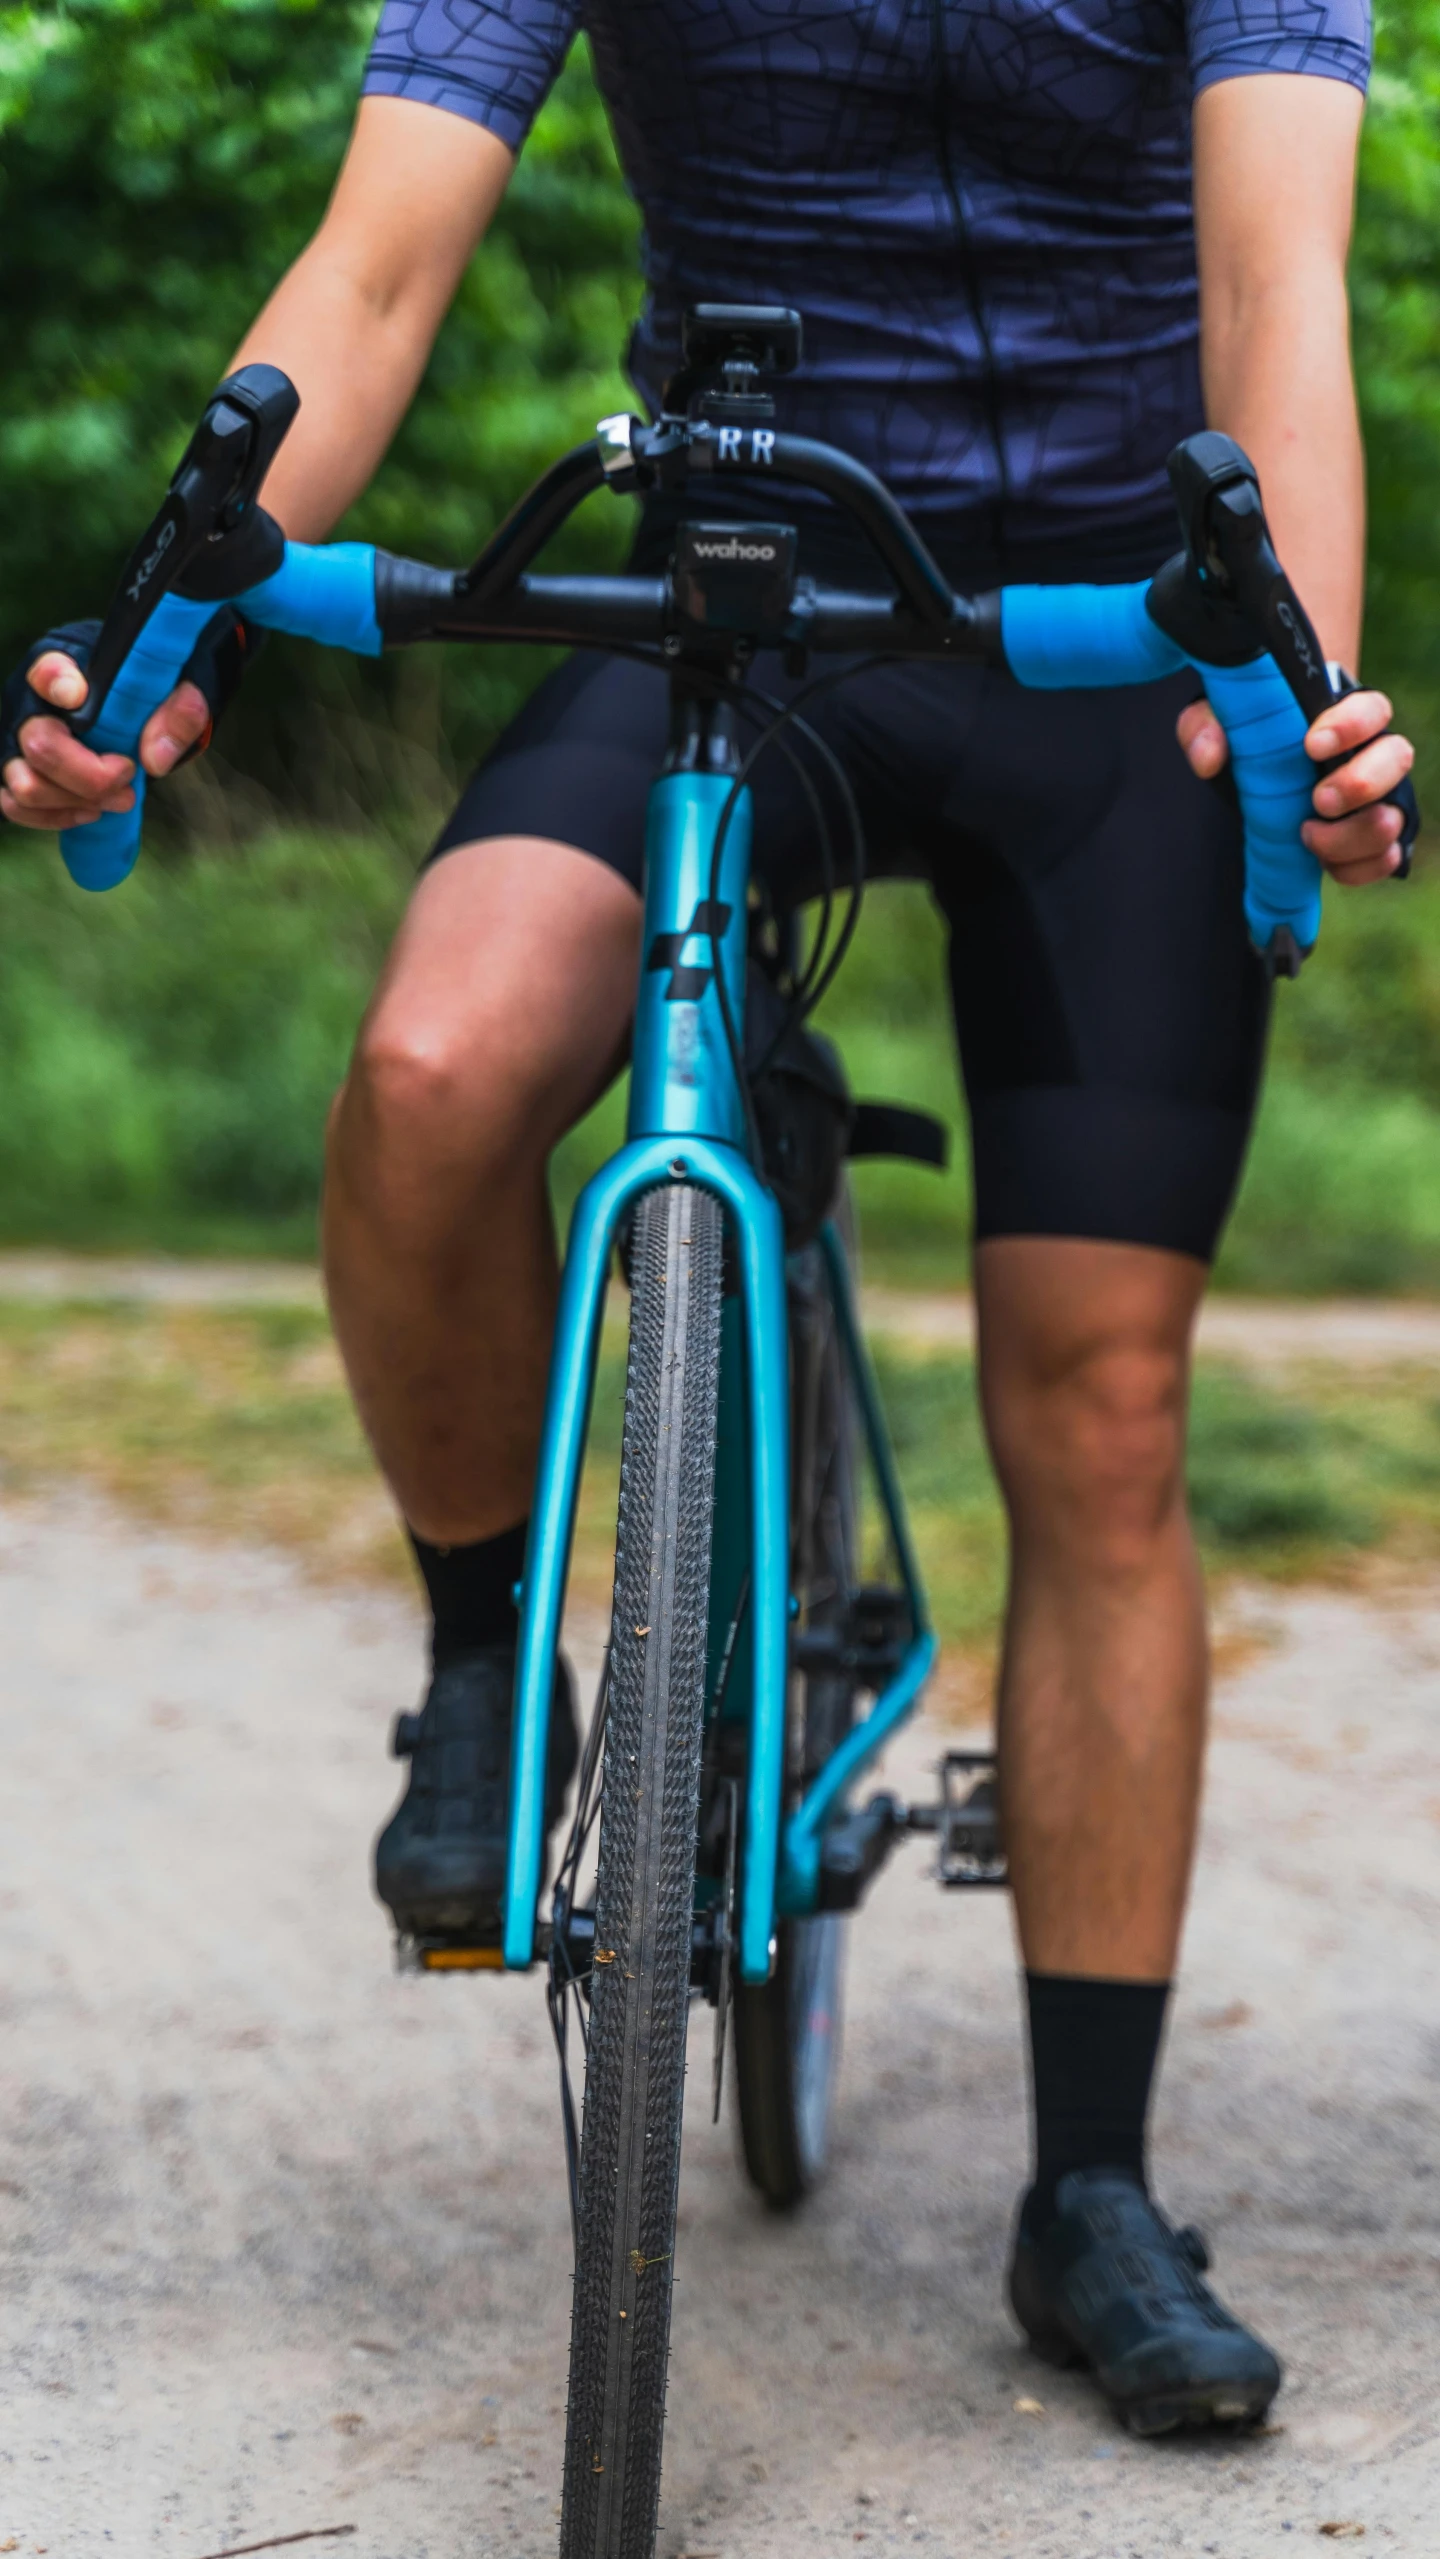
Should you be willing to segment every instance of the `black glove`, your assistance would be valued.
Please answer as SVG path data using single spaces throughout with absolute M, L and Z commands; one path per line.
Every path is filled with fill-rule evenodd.
M 194 683 L 203 695 L 210 713 L 209 727 L 179 759 L 175 769 L 207 748 L 215 725 L 237 692 L 243 675 L 258 655 L 266 635 L 259 626 L 249 623 L 233 605 L 225 604 L 203 628 L 179 680 Z M 89 619 L 53 628 L 35 643 L 0 689 L 0 774 L 11 760 L 21 755 L 20 730 L 32 717 L 64 717 L 29 685 L 29 673 L 41 656 L 53 650 L 61 651 L 86 673 L 103 625 L 99 619 Z
M 1395 806 L 1402 813 L 1402 827 L 1397 843 L 1400 858 L 1392 879 L 1407 880 L 1411 874 L 1414 846 L 1421 828 L 1422 820 L 1412 776 L 1406 775 L 1380 804 Z M 1357 680 L 1341 667 L 1331 667 L 1332 680 L 1337 686 L 1337 700 L 1363 689 Z M 1338 771 L 1362 749 L 1353 747 L 1317 766 L 1316 782 Z

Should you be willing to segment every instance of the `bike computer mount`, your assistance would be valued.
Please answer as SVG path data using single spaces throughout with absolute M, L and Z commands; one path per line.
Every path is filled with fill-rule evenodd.
M 606 464 L 607 472 L 633 484 L 626 467 L 639 463 L 664 482 L 667 461 L 702 462 L 706 429 L 713 426 L 739 446 L 739 430 L 766 427 L 776 414 L 768 383 L 797 369 L 804 348 L 801 314 L 783 306 L 701 303 L 683 312 L 681 331 L 683 366 L 664 386 L 661 421 L 645 438 L 650 450 L 643 458 L 626 433 L 624 449 Z M 721 639 L 728 648 L 784 621 L 795 593 L 797 536 L 793 525 L 734 521 L 682 521 L 677 527 L 671 566 L 672 595 L 682 628 L 695 641 Z M 677 654 L 684 653 L 684 639 L 677 633 Z
M 662 404 L 665 416 L 688 416 L 736 426 L 763 423 L 774 417 L 774 400 L 765 386 L 770 379 L 797 370 L 803 351 L 803 327 L 800 313 L 786 307 L 700 303 L 686 310 L 682 319 L 682 369 L 665 384 Z

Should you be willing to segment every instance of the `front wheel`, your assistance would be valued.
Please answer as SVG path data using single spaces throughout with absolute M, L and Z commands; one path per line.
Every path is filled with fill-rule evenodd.
M 692 1952 L 692 1925 L 705 1682 L 720 1336 L 723 1221 L 716 1201 L 678 1183 L 645 1195 L 637 1209 L 632 1250 L 632 1297 L 599 1844 L 593 1976 L 579 2177 L 561 2559 L 651 2559 L 658 2511 Z

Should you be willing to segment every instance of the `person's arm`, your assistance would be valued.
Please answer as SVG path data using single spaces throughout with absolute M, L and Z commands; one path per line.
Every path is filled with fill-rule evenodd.
M 1365 541 L 1363 461 L 1351 365 L 1346 275 L 1363 98 L 1339 79 L 1280 73 L 1225 79 L 1201 91 L 1194 112 L 1195 209 L 1200 290 L 1201 360 L 1207 424 L 1236 438 L 1256 464 L 1277 549 L 1319 631 L 1327 655 L 1358 675 Z M 1401 815 L 1393 808 L 1368 806 L 1410 771 L 1414 751 L 1403 737 L 1377 735 L 1392 715 L 1385 696 L 1370 690 L 1352 695 L 1312 729 L 1306 745 L 1318 761 L 1357 748 L 1345 768 L 1316 788 L 1317 818 L 1303 829 L 1308 847 L 1347 885 L 1385 878 L 1396 868 Z M 1194 769 L 1207 778 L 1221 768 L 1227 753 L 1223 732 L 1203 702 L 1181 715 L 1180 738 Z
M 278 287 L 238 350 L 233 364 L 264 361 L 285 370 L 301 394 L 301 410 L 267 479 L 263 502 L 292 539 L 319 541 L 369 484 L 412 400 L 466 265 L 495 216 L 516 163 L 512 152 L 487 128 L 433 107 L 387 96 L 363 100 L 347 155 L 323 226 Z
M 372 477 L 410 403 L 467 261 L 492 220 L 515 164 L 512 152 L 488 128 L 437 108 L 392 96 L 364 99 L 335 192 L 320 230 L 280 284 L 238 352 L 234 362 L 268 361 L 288 373 L 301 393 L 301 410 L 264 486 L 265 506 L 296 540 L 321 539 Z M 0 780 L 0 811 L 13 822 L 46 830 L 68 827 L 133 802 L 130 759 L 92 753 L 57 720 L 35 718 L 22 731 L 23 756 L 8 763 Z M 141 741 L 141 762 L 150 774 L 168 773 L 208 725 L 208 708 L 195 686 L 182 685 L 152 717 Z M 58 708 L 77 709 L 85 698 L 85 679 L 70 659 L 52 651 L 29 671 L 33 689 Z

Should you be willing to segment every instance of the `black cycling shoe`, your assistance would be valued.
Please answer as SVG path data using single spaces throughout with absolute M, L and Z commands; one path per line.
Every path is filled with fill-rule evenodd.
M 402 1800 L 375 1844 L 375 1886 L 403 1937 L 484 1945 L 499 1942 L 506 1863 L 512 1701 L 516 1658 L 514 1645 L 493 1645 L 448 1662 L 435 1673 L 422 1710 L 399 1716 L 391 1738 L 392 1754 L 411 1759 L 410 1778 Z M 550 1724 L 545 1812 L 548 1829 L 559 1820 L 579 1750 L 573 1685 L 568 1667 L 559 1665 Z
M 1246 2426 L 1262 2419 L 1281 2385 L 1281 2368 L 1274 2353 L 1227 2312 L 1201 2280 L 1209 2258 L 1199 2232 L 1171 2228 L 1137 2180 L 1118 2169 L 1072 2171 L 1058 2183 L 1054 2216 L 1037 2237 L 1020 2221 L 1010 2275 L 1011 2304 L 1035 2351 L 1052 2364 L 1087 2364 L 1111 2406 L 1136 2436 L 1158 2435 L 1186 2426 Z

